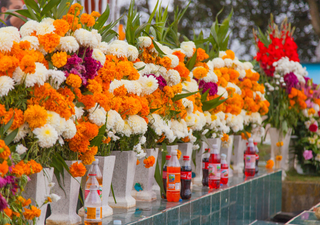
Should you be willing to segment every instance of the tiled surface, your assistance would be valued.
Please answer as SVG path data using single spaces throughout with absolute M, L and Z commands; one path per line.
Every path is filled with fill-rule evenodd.
M 286 224 L 304 225 L 319 224 L 320 224 L 320 220 L 317 219 L 314 212 L 310 211 L 304 211 L 298 216 L 294 218 Z
M 113 220 L 121 220 L 123 224 L 133 224 L 144 225 L 159 224 L 185 225 L 215 224 L 227 225 L 248 224 L 252 223 L 256 220 L 265 220 L 273 216 L 281 210 L 281 171 L 269 172 L 261 168 L 258 175 L 253 178 L 245 179 L 242 174 L 230 178 L 227 186 L 223 186 L 219 190 L 209 191 L 208 188 L 201 187 L 194 187 L 191 200 L 174 203 L 170 203 L 163 199 L 150 203 L 137 203 L 137 208 L 126 210 L 114 209 L 114 215 L 103 219 L 103 225 L 113 224 Z

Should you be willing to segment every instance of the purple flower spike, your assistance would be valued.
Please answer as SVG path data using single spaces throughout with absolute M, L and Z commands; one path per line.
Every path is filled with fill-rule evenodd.
M 0 196 L 0 212 L 4 210 L 8 205 L 6 200 L 2 195 L 1 193 Z

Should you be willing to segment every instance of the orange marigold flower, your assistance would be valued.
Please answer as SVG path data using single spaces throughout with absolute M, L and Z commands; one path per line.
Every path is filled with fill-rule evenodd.
M 181 139 L 182 141 L 186 143 L 186 142 L 190 142 L 190 138 L 188 136 L 186 137 Z
M 19 66 L 19 61 L 16 57 L 10 56 L 6 56 L 0 57 L 0 76 L 2 75 L 6 75 L 12 77 L 12 74 L 17 66 Z
M 271 159 L 269 160 L 268 160 L 265 167 L 268 169 L 272 169 L 274 165 L 274 161 Z
M 24 208 L 25 212 L 24 211 L 23 216 L 28 220 L 33 220 L 33 218 L 38 217 L 40 217 L 41 213 L 41 210 L 34 206 L 31 206 L 31 209 Z
M 83 6 L 81 4 L 77 3 L 73 4 L 72 4 L 68 12 L 68 13 L 72 14 L 76 14 L 76 16 L 79 16 L 80 14 L 81 9 L 82 11 Z
M 60 43 L 60 36 L 54 33 L 50 33 L 43 35 L 39 35 L 38 38 L 39 42 L 43 47 L 44 45 L 44 50 L 49 53 L 53 52 L 55 49 Z
M 108 137 L 103 137 L 102 143 L 103 142 L 105 144 L 106 144 L 110 143 L 111 139 L 110 137 L 106 138 Z
M 47 116 L 47 112 L 44 107 L 37 105 L 30 105 L 24 113 L 24 119 L 29 125 L 31 129 L 41 127 L 46 124 Z
M 21 197 L 23 201 L 21 202 L 23 207 L 30 205 L 32 202 L 30 198 L 28 199 L 27 200 L 22 197 Z
M 243 133 L 245 132 L 241 133 L 241 137 L 243 140 L 247 140 L 247 136 L 249 139 L 251 137 L 251 133 L 247 132 Z
M 97 81 L 93 79 L 89 79 L 88 82 L 87 88 L 90 92 L 95 93 L 100 93 L 102 92 L 102 88 L 101 84 L 97 82 Z
M 0 174 L 3 178 L 7 173 L 9 168 L 6 160 L 1 163 L 0 164 Z
M 202 61 L 208 58 L 209 58 L 209 57 L 208 53 L 207 55 L 204 49 L 200 48 L 198 48 L 197 51 L 197 56 L 196 60 L 198 61 Z
M 100 17 L 102 15 L 100 13 L 96 11 L 92 11 L 90 15 L 96 18 Z
M 182 153 L 178 148 L 177 151 L 177 158 L 180 159 Z
M 178 56 L 177 57 L 179 58 L 179 62 L 184 62 L 185 56 L 185 54 L 180 51 L 176 51 L 171 54 Z
M 95 23 L 95 18 L 92 16 L 86 13 L 83 13 L 81 16 L 80 20 L 82 24 L 87 25 L 85 26 L 92 27 Z
M 66 14 L 68 15 L 64 15 L 62 18 L 62 19 L 67 21 L 69 25 L 69 29 L 72 29 L 74 31 L 77 29 L 81 28 L 81 24 L 77 24 L 79 23 L 79 18 L 71 14 Z
M 123 29 L 123 24 L 119 24 L 118 28 L 119 40 L 125 40 L 125 32 L 123 31 L 124 27 Z
M 235 53 L 231 50 L 227 50 L 225 51 L 226 55 L 223 56 L 222 59 L 229 58 L 233 60 L 234 60 L 235 56 Z
M 97 147 L 91 147 L 93 148 L 89 148 L 85 153 L 80 155 L 80 159 L 81 159 L 83 164 L 86 165 L 88 165 L 93 164 L 91 163 L 96 160 L 95 159 L 94 157 L 97 152 Z
M 7 207 L 3 210 L 8 217 L 12 218 L 12 210 L 9 208 Z
M 20 127 L 24 122 L 24 118 L 23 111 L 19 109 L 14 109 L 10 108 L 10 109 L 5 115 L 2 121 L 3 124 L 7 124 L 13 118 L 14 118 L 13 122 L 10 128 L 12 130 L 14 130 Z
M 163 89 L 163 90 L 165 93 L 169 98 L 173 98 L 174 97 L 174 93 L 171 87 L 169 86 L 165 86 Z
M 308 115 L 312 115 L 316 113 L 316 111 L 312 108 L 311 107 L 308 111 Z
M 72 164 L 70 168 L 70 172 L 73 177 L 80 177 L 84 176 L 87 170 L 86 169 L 84 165 L 82 164 L 84 163 L 80 163 L 76 162 Z
M 16 212 L 12 212 L 13 215 L 19 218 L 20 217 L 20 213 Z
M 221 136 L 221 141 L 227 142 L 229 140 L 229 136 L 228 135 L 224 133 L 223 136 L 222 138 Z
M 72 87 L 75 88 L 80 88 L 82 83 L 82 79 L 77 75 L 73 74 L 69 74 L 69 75 L 66 80 L 66 84 L 67 84 Z
M 53 24 L 55 28 L 55 33 L 58 34 L 58 35 L 63 37 L 68 32 L 69 28 L 69 24 L 66 20 L 60 19 L 58 19 L 54 21 Z
M 19 47 L 22 49 L 30 49 L 31 45 L 32 44 L 28 41 L 20 41 L 19 43 Z
M 153 156 L 149 156 L 149 157 L 143 160 L 144 165 L 145 163 L 145 168 L 149 168 L 153 166 L 155 162 L 155 157 Z
M 281 155 L 277 155 L 276 158 L 277 161 L 281 161 L 282 160 L 282 156 Z
M 10 154 L 11 153 L 9 148 L 2 139 L 1 141 L 0 139 L 0 158 L 5 160 L 9 158 Z
M 36 67 L 34 58 L 30 55 L 25 55 L 22 59 L 20 63 L 20 67 L 22 71 L 26 73 L 31 73 L 32 75 L 35 71 Z
M 122 97 L 127 95 L 128 91 L 127 93 L 127 90 L 124 85 L 123 85 L 119 87 L 115 89 L 114 88 L 113 94 L 116 96 Z
M 25 174 L 29 176 L 29 175 L 33 175 L 32 174 L 41 172 L 43 168 L 42 168 L 41 164 L 38 163 L 33 160 L 28 161 L 25 165 Z
M 56 52 L 51 58 L 52 62 L 55 67 L 60 68 L 67 64 L 67 58 L 68 56 L 66 52 Z
M 140 163 L 140 162 L 137 158 L 136 165 L 139 165 Z

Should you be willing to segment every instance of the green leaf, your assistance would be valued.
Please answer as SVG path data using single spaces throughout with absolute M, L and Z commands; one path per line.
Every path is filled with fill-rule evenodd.
M 188 61 L 186 65 L 186 66 L 189 70 L 190 72 L 192 70 L 196 62 L 197 54 L 197 48 L 195 52 L 193 55 Z
M 7 138 L 4 138 L 4 141 L 6 145 L 9 145 L 11 143 L 18 133 L 19 128 L 18 130 L 18 128 L 16 129 L 10 133 L 10 134 L 5 137 Z
M 115 204 L 117 204 L 116 198 L 114 192 L 114 190 L 111 182 L 111 190 L 112 194 Z
M 201 102 L 205 102 L 207 98 L 208 92 L 209 94 L 210 89 L 209 88 L 206 92 L 201 95 Z
M 17 17 L 25 22 L 27 22 L 27 19 L 22 16 L 15 13 L 14 14 L 15 10 L 9 10 L 4 13 L 2 14 L 9 15 Z
M 227 98 L 222 100 L 220 100 L 222 96 L 221 94 L 220 96 L 216 98 L 209 101 L 205 101 L 201 103 L 203 104 L 202 109 L 203 111 L 207 111 L 217 107 L 218 106 L 227 100 Z
M 172 99 L 173 102 L 177 101 L 181 99 L 186 98 L 195 94 L 199 92 L 200 91 L 195 91 L 197 92 L 192 92 L 180 94 L 175 95 Z
M 154 8 L 154 9 L 150 15 L 150 16 L 147 23 L 148 26 L 146 26 L 145 32 L 149 34 L 150 29 L 150 25 L 158 8 L 159 2 L 159 0 L 157 0 L 157 2 Z
M 102 143 L 102 139 L 103 141 L 104 134 L 106 130 L 106 122 L 104 125 L 100 127 L 98 135 L 92 140 L 91 140 L 90 144 L 91 148 L 92 146 L 96 146 L 99 147 Z
M 4 126 L 3 134 L 7 132 L 11 126 L 14 120 L 14 115 L 13 115 L 9 122 L 5 125 Z
M 76 104 L 76 108 L 77 106 L 78 108 L 81 107 L 85 107 L 84 103 L 81 102 L 77 102 Z
M 60 2 L 60 0 L 50 0 L 50 2 L 49 0 L 43 9 L 42 8 L 41 14 L 43 15 L 50 11 L 52 8 L 56 8 Z
M 151 39 L 155 48 L 160 55 L 160 56 L 165 55 L 166 55 L 159 47 L 153 39 Z
M 161 108 L 157 108 L 155 109 L 150 109 L 150 112 L 151 114 L 155 112 Z
M 108 19 L 109 18 L 110 10 L 109 4 L 107 4 L 107 8 L 105 10 L 101 15 L 96 22 L 94 26 L 95 29 L 100 30 L 104 25 Z

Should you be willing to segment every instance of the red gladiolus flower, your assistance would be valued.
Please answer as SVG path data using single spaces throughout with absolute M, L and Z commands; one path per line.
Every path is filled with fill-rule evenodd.
M 319 127 L 315 124 L 311 124 L 309 127 L 309 130 L 312 132 L 316 132 L 318 128 Z

